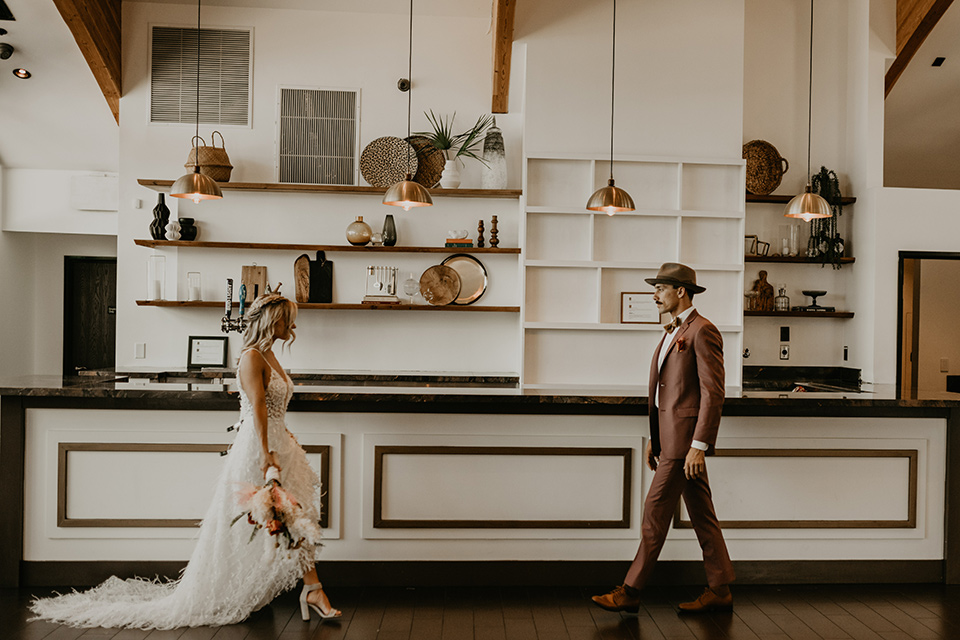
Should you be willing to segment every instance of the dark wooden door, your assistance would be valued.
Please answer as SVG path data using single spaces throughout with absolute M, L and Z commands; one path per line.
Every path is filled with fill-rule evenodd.
M 72 376 L 83 370 L 111 369 L 115 368 L 116 302 L 116 258 L 65 256 L 64 296 L 63 376 Z

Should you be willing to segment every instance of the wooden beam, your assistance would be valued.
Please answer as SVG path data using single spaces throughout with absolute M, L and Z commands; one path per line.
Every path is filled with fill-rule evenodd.
M 72 33 L 99 86 L 117 122 L 119 123 L 119 102 L 121 94 L 121 0 L 52 0 Z
M 493 0 L 493 22 L 495 26 L 493 37 L 493 72 L 492 113 L 508 113 L 509 86 L 515 10 L 517 0 Z
M 889 94 L 896 82 L 920 47 L 948 8 L 954 0 L 897 0 L 897 31 L 896 36 L 897 56 L 885 75 L 885 97 Z

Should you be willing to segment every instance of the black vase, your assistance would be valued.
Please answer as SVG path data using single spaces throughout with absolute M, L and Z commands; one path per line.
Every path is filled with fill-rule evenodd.
M 165 240 L 165 228 L 169 221 L 170 212 L 164 201 L 164 194 L 160 193 L 158 199 L 158 203 L 153 210 L 154 218 L 149 227 L 151 237 L 155 240 Z
M 198 234 L 198 229 L 195 224 L 195 220 L 192 218 L 179 218 L 178 221 L 181 227 L 180 232 L 181 235 L 180 240 L 185 241 L 192 241 L 196 239 Z
M 382 231 L 382 241 L 384 246 L 395 246 L 397 241 L 397 232 L 394 220 L 392 214 L 386 214 L 384 224 Z

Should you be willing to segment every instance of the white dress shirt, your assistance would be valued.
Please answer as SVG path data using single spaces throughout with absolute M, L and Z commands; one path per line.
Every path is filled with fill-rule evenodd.
M 658 356 L 658 371 L 662 368 L 667 352 L 679 333 L 679 326 L 669 333 L 665 333 L 665 337 Z M 682 312 L 677 316 L 680 320 L 681 324 L 686 321 L 694 309 L 692 306 Z M 708 450 L 708 446 L 706 443 L 693 439 L 691 447 L 704 451 Z M 654 390 L 653 399 L 653 407 L 658 407 L 659 386 Z

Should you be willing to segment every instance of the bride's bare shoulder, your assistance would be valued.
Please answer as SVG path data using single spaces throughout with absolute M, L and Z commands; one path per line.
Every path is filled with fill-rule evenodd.
M 249 348 L 244 350 L 241 354 L 238 365 L 238 375 L 242 385 L 245 381 L 250 383 L 259 379 L 262 383 L 266 377 L 269 365 L 264 355 L 259 351 L 253 348 Z

